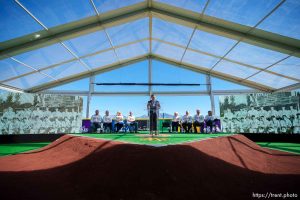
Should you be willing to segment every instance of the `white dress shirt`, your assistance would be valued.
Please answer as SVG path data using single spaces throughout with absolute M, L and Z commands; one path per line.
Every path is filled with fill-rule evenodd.
M 185 123 L 192 123 L 193 121 L 193 120 L 192 116 L 188 115 L 184 115 L 182 118 L 182 122 Z
M 103 120 L 102 119 L 100 115 L 93 114 L 95 115 L 92 115 L 91 120 L 92 123 L 99 123 Z
M 112 117 L 110 115 L 106 116 L 108 115 L 104 115 L 103 118 L 103 122 L 106 123 L 112 123 Z
M 197 115 L 197 113 L 194 117 L 194 119 L 195 123 L 197 121 L 201 123 L 204 122 L 204 116 L 202 115 Z

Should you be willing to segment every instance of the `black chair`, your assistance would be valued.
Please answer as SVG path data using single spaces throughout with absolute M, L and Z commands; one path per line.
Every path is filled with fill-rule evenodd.
M 165 121 L 163 122 L 162 123 L 162 131 L 161 132 L 163 133 L 164 128 L 168 128 L 170 134 L 171 130 L 171 122 L 169 121 Z

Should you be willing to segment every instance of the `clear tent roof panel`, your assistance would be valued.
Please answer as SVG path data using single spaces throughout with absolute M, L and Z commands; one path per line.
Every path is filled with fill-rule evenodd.
M 206 32 L 198 30 L 194 33 L 189 48 L 195 49 L 201 51 L 202 51 L 213 54 L 218 56 L 222 56 L 226 54 L 237 42 L 238 41 L 234 40 L 224 37 L 213 34 Z
M 120 0 L 94 0 L 94 3 L 99 13 L 104 13 L 118 9 L 129 6 L 135 4 L 143 2 L 145 2 L 145 0 Z
M 171 0 L 153 0 L 155 1 L 166 4 L 181 8 L 188 10 L 194 11 L 195 12 L 202 13 L 204 9 L 207 2 L 207 0 L 175 0 L 177 1 Z
M 238 0 L 210 0 L 207 9 L 205 10 L 205 14 L 214 17 L 234 22 L 240 24 L 252 27 L 254 26 L 265 16 L 280 3 L 280 0 L 242 0 L 244 1 Z
M 72 54 L 67 51 L 60 43 L 58 43 L 38 49 L 14 56 L 16 59 L 36 69 L 40 69 L 45 67 L 59 63 L 73 58 Z
M 94 68 L 98 68 L 101 67 L 115 63 L 119 62 L 118 61 L 115 54 L 113 50 L 109 50 L 109 51 L 102 52 L 102 53 L 87 57 L 83 58 L 82 60 L 90 67 L 94 69 Z
M 4 55 L 0 61 L 1 72 L 5 70 L 6 78 L 0 76 L 0 82 L 20 75 L 22 77 L 5 83 L 18 85 L 27 88 L 38 86 L 43 83 L 55 80 L 40 73 L 40 79 L 31 84 L 27 83 L 28 77 L 22 75 L 33 71 L 32 67 L 58 79 L 63 78 L 84 72 L 88 72 L 88 68 L 95 69 L 105 66 L 117 65 L 122 61 L 134 59 L 140 57 L 146 58 L 148 54 L 164 58 L 168 61 L 195 66 L 212 72 L 219 72 L 230 77 L 245 79 L 249 77 L 250 81 L 263 85 L 267 88 L 277 88 L 284 87 L 288 84 L 293 84 L 300 79 L 299 58 L 275 51 L 252 45 L 243 39 L 235 46 L 237 37 L 228 37 L 228 33 L 216 32 L 203 28 L 200 23 L 182 22 L 182 18 L 175 19 L 163 13 L 156 14 L 149 18 L 152 14 L 148 13 L 127 19 L 120 23 L 99 24 L 95 28 L 81 32 L 74 38 L 63 35 L 53 39 L 58 43 L 50 42 L 48 46 L 13 55 L 13 59 L 3 59 L 9 55 Z M 0 38 L 6 40 L 32 33 L 42 30 L 50 34 L 38 24 L 38 20 L 50 28 L 84 19 L 96 15 L 93 3 L 100 14 L 99 19 L 100 21 L 103 13 L 112 13 L 104 16 L 114 16 L 127 10 L 118 8 L 128 7 L 137 4 L 131 8 L 143 8 L 148 5 L 146 1 L 138 0 L 119 1 L 97 0 L 85 1 L 81 0 L 75 1 L 59 0 L 47 1 L 21 0 L 17 1 L 1 1 L 0 9 L 4 8 L 4 12 L 8 17 L 0 19 L 5 31 L 0 33 Z M 199 14 L 199 20 L 201 20 L 201 12 L 205 11 L 203 16 L 210 16 L 236 23 L 251 27 L 261 20 L 260 29 L 299 39 L 300 33 L 298 19 L 300 11 L 299 1 L 293 0 L 287 0 L 280 5 L 281 0 L 246 0 L 242 2 L 238 0 L 219 1 L 213 0 L 180 0 L 176 1 L 160 0 L 154 0 L 153 2 L 163 3 L 165 7 L 170 5 L 169 11 L 181 8 L 180 15 L 185 14 L 182 8 Z M 263 73 L 271 74 L 270 78 L 275 79 L 283 79 L 273 84 L 259 78 Z M 36 21 L 20 6 L 23 6 L 36 17 Z M 17 25 L 22 18 L 26 26 Z M 11 27 L 16 29 L 15 33 L 10 32 Z M 266 68 L 267 72 L 257 72 Z M 19 32 L 18 27 L 24 28 Z M 152 27 L 149 27 L 151 19 Z M 288 54 L 293 55 L 292 51 Z
M 261 84 L 266 85 L 270 87 L 278 89 L 279 88 L 285 87 L 289 85 L 292 85 L 297 83 L 297 81 L 292 80 L 288 79 L 272 74 L 265 72 L 261 72 L 249 78 L 248 80 L 255 82 L 257 82 Z
M 22 8 L 13 1 L 9 0 L 2 0 L 4 1 L 0 1 L 0 17 L 1 21 L 0 36 L 0 42 L 2 42 L 29 34 L 42 30 L 43 30 L 43 27 L 36 23 L 34 19 L 29 16 Z M 26 24 L 26 26 L 23 25 Z
M 187 46 L 188 43 L 192 35 L 193 29 L 189 27 L 180 25 L 157 18 L 153 18 L 153 26 L 152 30 L 153 32 L 152 37 L 156 39 L 158 39 L 180 45 Z
M 185 50 L 186 49 L 175 46 L 172 46 L 168 44 L 155 41 L 154 39 L 152 42 L 152 50 L 153 54 L 164 57 L 164 58 L 168 58 L 173 60 L 180 61 L 184 53 Z
M 106 49 L 110 48 L 111 46 L 107 37 L 104 31 L 102 30 L 78 37 L 65 41 L 64 40 L 64 44 L 78 56 L 82 56 L 100 51 Z
M 36 73 L 31 74 L 26 76 L 20 77 L 20 78 L 5 82 L 3 83 L 10 86 L 19 88 L 24 90 L 27 89 L 43 84 L 53 81 L 55 80 L 41 73 L 36 72 Z
M 293 38 L 298 39 L 300 39 L 300 25 L 299 21 L 300 17 L 300 1 L 298 0 L 287 0 L 279 7 L 277 11 L 273 13 L 258 26 L 258 28 L 264 30 Z
M 193 65 L 204 68 L 210 69 L 218 62 L 219 58 L 213 57 L 208 55 L 202 54 L 189 50 L 187 50 L 185 54 L 183 59 L 183 63 L 185 63 Z
M 116 49 L 116 53 L 118 57 L 121 61 L 123 60 L 127 60 L 132 58 L 139 57 L 145 55 L 147 55 L 149 52 L 149 41 L 147 40 L 145 41 L 129 45 L 124 47 L 118 48 Z
M 84 0 L 75 0 L 71 1 L 67 0 L 50 0 L 52 1 L 46 0 L 19 0 L 22 5 L 23 5 L 36 17 L 48 28 L 64 24 L 81 19 L 92 16 L 96 14 L 88 1 Z
M 9 58 L 2 60 L 0 60 L 1 73 L 0 74 L 0 81 L 6 80 L 11 78 L 17 76 L 31 72 L 35 71 L 31 69 L 30 68 L 23 65 Z
M 226 57 L 226 58 L 237 61 L 253 66 L 260 68 L 265 68 L 288 56 L 287 54 L 283 54 L 278 52 L 263 48 L 252 45 L 242 42 L 240 42 Z
M 213 69 L 213 71 L 215 71 L 227 74 L 231 76 L 233 76 L 239 79 L 243 79 L 247 78 L 257 72 L 258 72 L 258 70 L 246 67 L 245 66 L 230 62 L 226 61 L 227 60 L 223 60 L 217 64 Z
M 87 71 L 86 67 L 82 65 L 79 61 L 73 61 L 75 62 L 71 62 L 52 68 L 41 71 L 47 74 L 56 79 L 60 79 L 77 74 Z
M 268 69 L 269 70 L 277 73 L 280 74 L 287 76 L 293 77 L 299 79 L 300 79 L 300 58 L 292 56 L 273 66 Z
M 123 24 L 108 28 L 106 30 L 108 34 L 111 39 L 114 46 L 116 46 L 131 42 L 142 39 L 149 38 L 149 18 L 144 18 Z

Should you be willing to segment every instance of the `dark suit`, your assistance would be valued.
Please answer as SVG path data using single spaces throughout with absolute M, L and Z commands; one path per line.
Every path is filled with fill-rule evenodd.
M 159 116 L 159 113 L 160 105 L 159 101 L 155 100 L 154 103 L 152 100 L 148 101 L 147 106 L 147 107 L 149 111 L 150 123 L 150 129 L 151 133 L 153 131 L 157 131 L 157 120 Z

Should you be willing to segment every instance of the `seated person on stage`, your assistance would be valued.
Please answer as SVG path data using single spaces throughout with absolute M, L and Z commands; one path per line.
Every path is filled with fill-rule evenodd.
M 215 126 L 214 120 L 215 122 L 215 118 L 212 114 L 212 111 L 208 111 L 208 115 L 205 116 L 206 128 L 206 132 L 208 132 L 207 130 L 209 126 L 209 129 L 210 133 L 213 132 L 213 126 Z
M 108 132 L 107 130 L 109 130 L 109 132 L 113 132 L 112 131 L 112 118 L 109 114 L 109 112 L 110 111 L 106 110 L 105 115 L 103 117 L 103 124 L 104 132 Z
M 203 133 L 204 127 L 204 116 L 200 114 L 200 110 L 198 108 L 196 111 L 196 115 L 194 117 L 194 124 L 193 122 L 194 129 L 194 133 L 197 133 L 197 126 L 201 127 L 200 128 L 200 133 Z
M 190 116 L 188 111 L 186 111 L 186 113 L 182 118 L 182 124 L 183 128 L 185 131 L 185 133 L 189 133 L 192 127 L 192 124 L 193 120 L 192 116 Z
M 138 128 L 138 124 L 135 120 L 135 117 L 131 111 L 130 111 L 128 116 L 127 119 L 127 124 L 129 127 L 130 132 L 133 132 L 132 129 L 132 127 L 135 133 L 137 133 Z
M 100 115 L 99 114 L 99 110 L 96 110 L 94 115 L 91 116 L 91 121 L 92 125 L 91 123 L 92 132 L 97 132 L 97 129 L 102 127 L 100 127 L 102 119 Z
M 115 124 L 116 128 L 116 132 L 119 132 L 121 128 L 122 128 L 124 124 L 123 119 L 124 119 L 122 114 L 120 113 L 122 112 L 117 112 L 117 114 L 115 118 L 115 122 L 117 122 Z
M 180 124 L 180 118 L 178 112 L 175 112 L 172 120 L 172 132 L 178 132 L 178 127 Z

